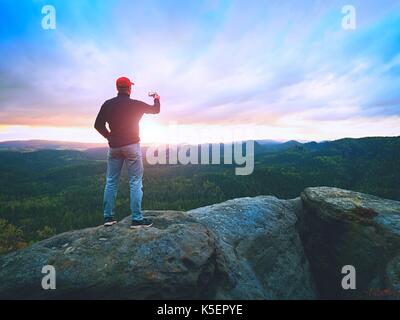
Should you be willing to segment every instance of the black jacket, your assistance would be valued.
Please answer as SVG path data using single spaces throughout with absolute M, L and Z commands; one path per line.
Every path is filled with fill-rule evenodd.
M 140 141 L 139 132 L 139 123 L 144 113 L 152 114 L 156 114 L 160 112 L 160 103 L 158 99 L 154 99 L 154 105 L 150 105 L 141 101 L 131 99 L 128 94 L 118 93 L 118 96 L 106 101 L 102 106 L 97 116 L 94 127 L 101 134 L 107 139 L 110 147 L 119 147 L 139 142 Z M 110 131 L 109 132 L 106 126 L 106 122 L 108 123 Z

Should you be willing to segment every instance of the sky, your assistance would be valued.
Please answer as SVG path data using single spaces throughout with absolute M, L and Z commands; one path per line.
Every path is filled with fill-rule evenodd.
M 134 83 L 132 98 L 152 103 L 147 93 L 155 90 L 161 95 L 161 113 L 157 115 L 144 115 L 141 125 L 142 142 L 210 142 L 226 140 L 261 139 L 316 141 L 353 137 L 400 135 L 400 2 L 396 0 L 299 1 L 159 0 L 62 0 L 56 1 L 0 0 L 0 140 L 36 139 L 99 142 L 105 141 L 92 127 L 102 102 L 116 95 L 115 80 L 120 76 L 128 76 Z M 52 5 L 56 11 L 55 29 L 42 29 L 43 5 Z M 344 29 L 342 23 L 347 14 L 341 10 L 345 4 L 355 8 L 355 29 Z

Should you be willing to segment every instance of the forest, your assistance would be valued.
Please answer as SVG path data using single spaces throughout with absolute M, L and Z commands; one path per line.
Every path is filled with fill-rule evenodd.
M 390 199 L 400 200 L 400 137 L 375 137 L 358 139 L 343 139 L 329 142 L 309 143 L 288 142 L 281 144 L 256 143 L 255 171 L 249 176 L 235 176 L 234 165 L 151 165 L 145 162 L 143 210 L 187 210 L 239 197 L 263 195 L 271 195 L 281 198 L 297 198 L 304 188 L 314 186 L 331 186 L 363 192 Z M 0 152 L 0 254 L 4 254 L 65 231 L 102 224 L 102 199 L 105 179 L 106 161 L 106 148 L 92 148 L 85 150 L 36 149 L 32 150 L 3 147 Z M 118 220 L 129 215 L 129 192 L 126 168 L 123 168 L 115 213 Z

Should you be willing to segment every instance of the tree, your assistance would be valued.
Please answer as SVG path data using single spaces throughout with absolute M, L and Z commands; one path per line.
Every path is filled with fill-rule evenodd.
M 42 228 L 42 229 L 37 231 L 37 235 L 40 241 L 41 240 L 49 238 L 55 234 L 55 230 L 47 225 Z
M 0 218 L 0 255 L 19 249 L 23 248 L 27 246 L 26 242 L 23 239 L 23 232 L 19 229 L 5 220 Z

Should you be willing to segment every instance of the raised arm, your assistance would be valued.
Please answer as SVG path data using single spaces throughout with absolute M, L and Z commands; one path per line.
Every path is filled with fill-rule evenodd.
M 104 103 L 101 108 L 99 112 L 95 121 L 94 127 L 104 138 L 108 139 L 108 138 L 110 134 L 106 126 L 106 118 L 105 103 Z
M 152 114 L 158 114 L 160 111 L 160 99 L 158 95 L 154 100 L 154 104 L 152 105 L 146 103 L 138 100 L 135 100 L 135 101 L 139 106 L 143 113 Z

